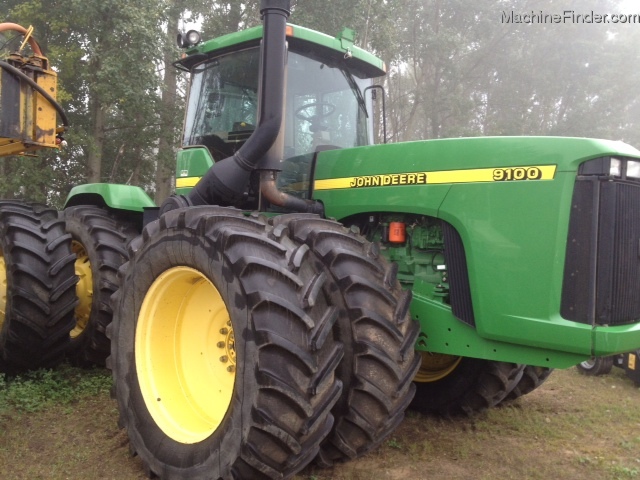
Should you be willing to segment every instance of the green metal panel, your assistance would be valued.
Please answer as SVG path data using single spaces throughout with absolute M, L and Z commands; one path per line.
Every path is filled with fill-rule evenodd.
M 192 147 L 179 150 L 177 155 L 176 174 L 176 194 L 181 195 L 186 195 L 214 163 L 213 159 L 209 151 L 206 147 Z
M 481 337 L 474 328 L 463 323 L 453 316 L 449 307 L 423 295 L 420 286 L 413 291 L 413 298 L 411 306 L 411 315 L 421 324 L 421 332 L 416 344 L 417 350 L 449 354 L 459 356 L 505 361 L 555 368 L 566 368 L 577 364 L 590 357 L 590 353 L 579 354 L 565 351 L 561 342 L 559 349 L 545 348 L 497 341 Z M 575 324 L 576 330 L 590 334 L 590 326 Z
M 594 331 L 590 326 L 565 320 L 559 315 L 570 210 L 576 173 L 579 165 L 586 160 L 610 155 L 640 157 L 640 151 L 622 143 L 579 138 L 517 137 L 436 140 L 331 151 L 319 154 L 316 168 L 314 197 L 324 203 L 327 216 L 343 219 L 356 214 L 371 212 L 401 212 L 436 217 L 452 224 L 459 232 L 465 248 L 476 324 L 475 330 L 444 314 L 439 305 L 438 321 L 424 321 L 423 332 L 430 340 L 427 348 L 431 351 L 483 358 L 490 358 L 542 365 L 540 358 L 554 354 L 553 366 L 575 361 L 577 356 L 590 356 L 593 348 L 608 354 L 637 348 L 640 344 L 640 328 L 599 327 Z M 413 311 L 426 313 L 433 309 L 429 294 L 416 283 Z M 447 341 L 449 328 L 457 330 L 457 342 Z M 492 351 L 495 341 L 503 345 L 500 351 Z M 369 185 L 393 182 L 384 186 Z
M 113 184 L 97 183 L 77 186 L 72 189 L 67 197 L 65 204 L 65 208 L 71 206 L 87 203 L 93 203 L 89 198 L 101 198 L 104 203 L 109 207 L 114 209 L 138 212 L 143 212 L 144 207 L 156 207 L 152 199 L 139 187 L 127 185 Z
M 637 350 L 640 348 L 640 323 L 632 325 L 608 327 L 596 326 L 593 333 L 594 341 L 594 355 L 599 356 L 605 356 Z

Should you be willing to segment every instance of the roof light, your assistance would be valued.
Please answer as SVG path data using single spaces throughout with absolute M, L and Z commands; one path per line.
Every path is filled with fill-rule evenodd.
M 188 48 L 196 45 L 201 42 L 201 38 L 200 33 L 195 30 L 190 30 L 185 33 L 180 32 L 177 36 L 177 43 L 179 48 Z

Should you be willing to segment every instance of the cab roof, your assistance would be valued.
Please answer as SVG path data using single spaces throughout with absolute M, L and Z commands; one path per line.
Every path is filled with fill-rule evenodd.
M 291 49 L 304 54 L 304 51 L 310 49 L 334 63 L 342 63 L 359 78 L 373 78 L 382 76 L 386 74 L 386 67 L 383 61 L 374 55 L 358 47 L 353 44 L 354 32 L 349 29 L 344 29 L 336 38 L 307 28 L 287 23 L 287 40 Z M 175 63 L 177 67 L 189 70 L 194 66 L 209 58 L 232 52 L 239 49 L 259 45 L 263 32 L 263 25 L 229 34 L 203 42 L 187 50 L 185 57 Z

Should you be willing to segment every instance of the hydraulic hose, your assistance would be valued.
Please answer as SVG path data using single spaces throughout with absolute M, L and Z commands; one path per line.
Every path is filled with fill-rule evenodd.
M 27 35 L 29 31 L 20 25 L 13 23 L 0 23 L 0 32 L 5 31 L 15 31 L 21 34 Z M 29 36 L 28 42 L 32 50 L 35 55 L 42 56 L 42 52 L 39 45 L 33 37 Z

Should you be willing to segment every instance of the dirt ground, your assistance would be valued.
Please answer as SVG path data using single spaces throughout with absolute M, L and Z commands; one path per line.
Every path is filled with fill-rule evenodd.
M 558 479 L 611 480 L 640 478 L 640 390 L 618 369 L 604 377 L 583 377 L 574 369 L 556 371 L 542 387 L 510 405 L 496 408 L 472 418 L 441 419 L 409 412 L 405 421 L 381 448 L 360 459 L 328 469 L 308 468 L 296 476 L 295 480 L 409 480 Z M 118 428 L 116 405 L 105 392 L 67 405 L 56 406 L 36 413 L 26 413 L 8 410 L 0 414 L 0 480 L 106 479 L 131 480 L 147 478 L 138 459 L 130 456 L 126 434 Z

